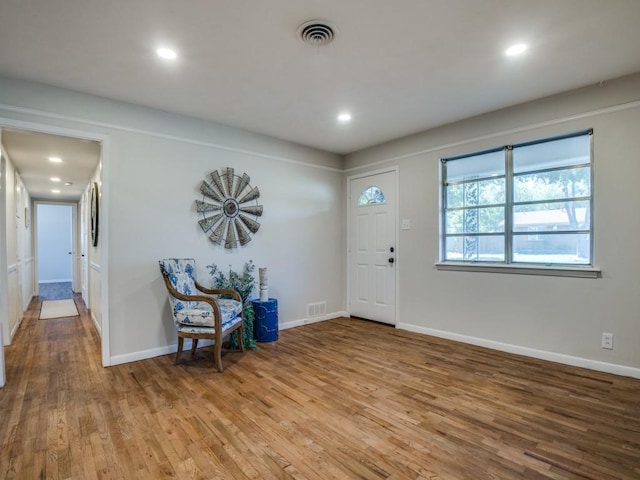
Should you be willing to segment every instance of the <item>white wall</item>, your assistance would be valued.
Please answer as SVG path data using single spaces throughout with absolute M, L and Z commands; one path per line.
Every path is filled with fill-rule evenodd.
M 71 282 L 73 277 L 72 258 L 69 254 L 72 250 L 72 205 L 46 204 L 36 202 L 37 208 L 37 234 L 38 256 L 37 266 L 39 283 L 63 282 Z
M 6 251 L 0 248 L 0 387 L 4 386 L 6 382 L 4 347 L 5 343 L 4 339 L 8 330 L 8 299 L 7 276 L 5 273 L 7 270 L 7 262 Z M 5 183 L 6 173 L 6 159 L 4 149 L 0 148 L 0 238 L 4 242 L 6 238 L 6 187 Z M 2 137 L 2 131 L 0 128 L 0 146 Z
M 7 322 L 5 325 L 5 331 L 4 340 L 6 345 L 10 345 L 13 334 L 19 322 L 19 316 L 21 312 L 19 310 L 20 299 L 19 292 L 19 280 L 17 242 L 17 238 L 16 231 L 18 223 L 16 216 L 16 197 L 15 193 L 16 171 L 5 151 L 2 152 L 6 160 L 5 167 L 4 185 L 6 196 L 6 209 L 5 213 L 6 217 L 6 241 L 5 245 L 7 262 L 7 267 L 6 271 L 8 310 Z
M 412 229 L 399 231 L 398 267 L 400 298 L 399 320 L 401 328 L 452 338 L 510 351 L 636 376 L 640 375 L 640 283 L 637 276 L 640 263 L 638 208 L 640 204 L 640 74 L 605 83 L 603 88 L 594 86 L 496 112 L 408 137 L 348 156 L 345 160 L 348 173 L 359 172 L 389 164 L 400 167 L 400 218 L 411 219 Z M 602 278 L 597 280 L 435 270 L 434 265 L 439 259 L 439 159 L 508 144 L 517 143 L 589 128 L 594 128 L 594 214 L 595 264 L 602 269 Z M 614 333 L 614 350 L 603 350 L 600 345 L 602 332 Z
M 17 178 L 19 182 L 20 193 L 17 201 L 21 219 L 16 229 L 17 241 L 19 248 L 19 256 L 21 295 L 20 323 L 22 319 L 22 315 L 28 308 L 32 298 L 35 294 L 35 260 L 33 246 L 33 204 L 29 193 L 26 189 L 22 180 L 18 174 Z
M 84 256 L 82 263 L 86 262 L 85 270 L 88 275 L 88 299 L 87 304 L 93 321 L 100 335 L 102 335 L 102 271 L 101 249 L 104 242 L 99 230 L 98 239 L 98 244 L 94 246 L 91 237 L 91 194 L 93 185 L 97 184 L 99 192 L 102 192 L 101 170 L 101 162 L 92 176 L 89 184 L 83 195 L 81 202 L 86 231 L 81 242 L 86 243 L 82 249 Z M 101 211 L 99 202 L 98 212 L 99 216 Z
M 279 299 L 280 324 L 306 321 L 307 303 L 327 301 L 327 316 L 344 313 L 344 192 L 341 157 L 236 129 L 40 85 L 0 78 L 0 120 L 22 121 L 84 131 L 108 137 L 109 151 L 103 160 L 103 212 L 107 211 L 107 229 L 101 228 L 101 238 L 108 241 L 108 257 L 103 250 L 100 266 L 103 279 L 108 270 L 108 312 L 103 312 L 103 330 L 108 319 L 111 363 L 117 363 L 170 352 L 176 340 L 165 289 L 159 273 L 157 260 L 167 257 L 193 257 L 197 260 L 201 279 L 209 284 L 205 266 L 210 263 L 237 268 L 251 258 L 257 266 L 269 267 L 270 295 Z M 229 251 L 211 244 L 198 225 L 193 201 L 201 198 L 198 185 L 210 171 L 228 166 L 250 175 L 252 185 L 259 186 L 264 213 L 260 230 L 246 247 Z
M 270 294 L 279 299 L 281 325 L 306 322 L 306 304 L 326 300 L 328 316 L 342 313 L 345 307 L 345 177 L 387 165 L 400 165 L 399 217 L 412 219 L 412 229 L 398 232 L 399 327 L 465 340 L 569 362 L 586 360 L 592 366 L 640 369 L 640 351 L 635 343 L 640 336 L 640 287 L 636 272 L 640 262 L 640 249 L 635 248 L 640 231 L 636 210 L 640 202 L 640 190 L 636 186 L 640 173 L 639 105 L 640 95 L 640 75 L 604 83 L 604 88 L 586 88 L 439 128 L 348 156 L 344 171 L 341 157 L 227 127 L 31 83 L 0 78 L 0 124 L 5 119 L 71 129 L 108 137 L 109 150 L 103 159 L 103 209 L 108 218 L 100 237 L 109 244 L 93 261 L 100 278 L 108 278 L 109 299 L 101 320 L 111 347 L 108 362 L 118 363 L 170 352 L 175 342 L 175 334 L 157 262 L 161 257 L 196 257 L 201 278 L 206 279 L 206 264 L 240 267 L 247 259 L 269 268 Z M 598 280 L 437 271 L 433 267 L 438 258 L 439 158 L 591 127 L 595 130 L 595 258 L 604 275 Z M 262 193 L 260 201 L 265 207 L 261 229 L 247 246 L 230 252 L 211 244 L 199 228 L 194 205 L 199 184 L 210 171 L 228 166 L 249 174 Z M 602 331 L 615 333 L 615 349 L 610 351 L 599 348 Z
M 5 345 L 9 345 L 21 322 L 23 314 L 34 294 L 33 273 L 33 257 L 31 235 L 32 229 L 31 222 L 25 223 L 25 215 L 31 213 L 31 200 L 18 173 L 13 165 L 3 146 L 2 149 L 3 165 L 2 180 L 4 231 L 4 258 L 2 263 L 6 262 L 6 276 L 3 280 L 5 285 L 0 285 L 6 304 L 1 313 L 7 317 L 3 324 L 3 338 Z
M 110 184 L 110 275 L 119 275 L 110 284 L 110 315 L 113 329 L 117 319 L 126 319 L 128 328 L 111 332 L 115 355 L 135 351 L 143 342 L 147 348 L 173 343 L 175 336 L 164 285 L 159 275 L 157 260 L 169 257 L 195 257 L 199 268 L 199 278 L 208 283 L 206 265 L 214 263 L 224 268 L 230 265 L 237 269 L 250 259 L 269 270 L 270 295 L 279 299 L 279 317 L 281 324 L 305 319 L 307 303 L 327 301 L 327 312 L 344 311 L 342 263 L 344 249 L 342 182 L 339 172 L 296 163 L 266 159 L 242 152 L 231 152 L 205 146 L 190 145 L 166 139 L 149 139 L 126 133 L 118 136 L 112 158 L 128 154 L 130 161 L 111 166 L 109 179 L 118 179 Z M 213 245 L 199 227 L 194 201 L 202 198 L 197 189 L 210 171 L 226 166 L 233 167 L 238 173 L 247 172 L 251 177 L 251 185 L 260 187 L 260 203 L 265 207 L 260 229 L 247 246 L 232 251 Z

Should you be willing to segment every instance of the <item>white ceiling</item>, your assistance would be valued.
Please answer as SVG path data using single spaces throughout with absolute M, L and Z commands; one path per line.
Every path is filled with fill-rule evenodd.
M 489 111 L 582 86 L 640 71 L 640 0 L 188 0 L 0 0 L 0 75 L 35 81 L 222 123 L 344 155 L 388 140 Z M 300 23 L 317 18 L 331 21 L 338 31 L 333 44 L 316 49 L 297 40 L 295 32 Z M 160 44 L 175 47 L 180 56 L 172 65 L 157 58 L 154 52 Z M 519 58 L 507 58 L 502 52 L 515 42 L 528 42 L 529 50 Z M 349 110 L 354 118 L 349 125 L 340 125 L 335 118 L 341 110 Z
M 26 131 L 15 129 L 2 129 L 2 142 L 12 163 L 19 172 L 25 186 L 34 200 L 60 201 L 78 201 L 97 167 L 100 160 L 100 143 L 93 141 L 76 139 L 67 137 Z M 63 163 L 53 163 L 49 161 L 49 156 L 58 156 Z M 50 178 L 60 178 L 59 182 L 54 182 Z M 52 193 L 55 188 L 61 193 Z M 73 185 L 64 185 L 69 182 Z

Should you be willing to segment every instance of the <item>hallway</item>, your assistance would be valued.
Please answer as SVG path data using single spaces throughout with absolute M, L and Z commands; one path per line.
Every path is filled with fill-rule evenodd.
M 81 459 L 71 458 L 70 453 L 77 448 L 84 449 L 78 442 L 81 436 L 80 431 L 88 427 L 79 423 L 80 417 L 87 414 L 91 404 L 105 393 L 100 384 L 100 373 L 106 372 L 101 365 L 99 339 L 80 294 L 72 295 L 81 316 L 43 320 L 38 319 L 43 300 L 66 295 L 64 285 L 49 284 L 56 286 L 44 294 L 48 297 L 34 297 L 11 346 L 5 348 L 7 375 L 7 384 L 0 392 L 0 409 L 2 413 L 0 427 L 0 478 L 70 478 L 69 472 L 82 467 Z M 83 478 L 84 474 L 76 472 L 72 478 Z M 78 464 L 71 471 L 71 463 Z M 93 473 L 84 478 L 96 477 Z M 76 447 L 70 448 L 72 442 Z

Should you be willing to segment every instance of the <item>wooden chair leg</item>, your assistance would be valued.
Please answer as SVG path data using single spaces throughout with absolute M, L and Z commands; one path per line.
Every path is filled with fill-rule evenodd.
M 214 362 L 216 367 L 219 372 L 223 372 L 222 357 L 221 355 L 222 351 L 222 342 L 216 339 L 216 342 L 214 346 Z
M 191 356 L 194 358 L 198 343 L 198 339 L 193 337 L 192 342 Z
M 183 347 L 184 339 L 183 337 L 179 336 L 178 339 L 178 344 L 176 356 L 174 364 L 177 365 L 179 361 Z
M 243 323 L 241 322 L 238 328 L 237 333 L 238 343 L 239 347 L 239 351 L 244 352 L 243 335 Z

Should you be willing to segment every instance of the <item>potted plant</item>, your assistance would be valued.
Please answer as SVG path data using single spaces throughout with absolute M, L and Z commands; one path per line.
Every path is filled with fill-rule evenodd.
M 255 267 L 251 259 L 244 264 L 241 273 L 236 272 L 230 267 L 227 275 L 215 264 L 208 265 L 209 272 L 213 279 L 214 284 L 214 288 L 226 288 L 235 290 L 240 294 L 243 304 L 243 336 L 242 340 L 244 348 L 257 349 L 257 345 L 254 336 L 254 321 L 255 315 L 250 301 L 250 297 L 255 287 L 255 279 L 253 274 Z M 238 348 L 237 332 L 233 331 L 229 337 L 229 343 L 231 348 Z

